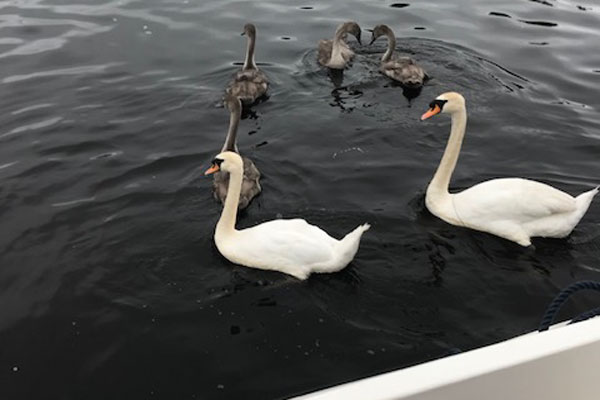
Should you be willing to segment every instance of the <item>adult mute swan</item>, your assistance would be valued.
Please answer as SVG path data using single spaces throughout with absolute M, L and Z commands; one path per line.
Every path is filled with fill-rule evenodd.
M 586 212 L 593 198 L 598 192 L 598 187 L 574 197 L 548 185 L 535 181 L 519 178 L 506 178 L 489 180 L 478 184 L 461 192 L 452 194 L 448 192 L 449 183 L 458 158 L 466 127 L 467 116 L 464 96 L 454 92 L 448 92 L 437 97 L 430 105 L 430 109 L 422 115 L 421 121 L 440 113 L 450 114 L 452 121 L 451 131 L 445 151 L 438 168 L 426 191 L 425 203 L 430 212 L 448 223 L 490 233 L 515 242 L 523 246 L 531 245 L 530 237 L 544 237 L 563 238 L 570 234 Z
M 247 207 L 252 199 L 258 195 L 262 190 L 259 182 L 261 175 L 259 171 L 252 160 L 246 157 L 242 157 L 244 167 L 243 170 L 243 177 L 239 203 L 239 210 L 243 209 Z M 238 127 L 241 118 L 242 106 L 238 97 L 226 96 L 225 101 L 226 105 L 230 112 L 230 120 L 228 132 L 221 152 L 230 151 L 239 153 L 236 140 Z M 213 175 L 213 188 L 215 199 L 220 201 L 224 204 L 228 193 L 229 175 L 224 172 L 218 172 Z
M 256 27 L 249 23 L 244 26 L 244 30 L 241 35 L 246 35 L 248 39 L 247 44 L 246 57 L 242 69 L 236 73 L 226 89 L 226 93 L 231 96 L 240 98 L 244 105 L 251 105 L 258 99 L 265 95 L 267 91 L 269 83 L 266 76 L 256 65 L 254 58 L 256 39 Z
M 357 23 L 352 21 L 341 23 L 336 29 L 333 40 L 323 39 L 318 42 L 318 54 L 317 58 L 319 63 L 324 66 L 333 69 L 344 69 L 347 63 L 353 58 L 354 54 L 345 41 L 348 32 L 356 37 L 357 41 L 361 44 L 361 29 Z
M 208 175 L 221 170 L 230 174 L 228 194 L 221 216 L 216 226 L 214 237 L 216 245 L 220 253 L 231 262 L 241 265 L 254 268 L 279 271 L 303 280 L 313 273 L 322 273 L 337 272 L 349 264 L 357 252 L 362 234 L 370 228 L 369 224 L 360 225 L 340 240 L 335 239 L 319 228 L 309 224 L 304 219 L 282 219 L 270 221 L 248 228 L 240 230 L 235 228 L 240 191 L 242 185 L 243 167 L 242 159 L 237 153 L 226 151 L 217 155 L 213 161 L 211 167 L 204 173 Z
M 425 72 L 411 57 L 395 57 L 393 56 L 396 45 L 396 38 L 392 30 L 386 25 L 381 24 L 375 27 L 372 31 L 372 38 L 370 44 L 374 43 L 377 38 L 385 35 L 388 40 L 388 47 L 381 60 L 380 70 L 383 74 L 409 88 L 417 88 L 422 86 L 427 77 Z

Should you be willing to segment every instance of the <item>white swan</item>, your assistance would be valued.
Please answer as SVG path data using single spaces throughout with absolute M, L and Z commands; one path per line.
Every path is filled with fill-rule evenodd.
M 531 245 L 530 237 L 544 237 L 563 238 L 570 234 L 586 212 L 593 198 L 598 192 L 598 187 L 575 197 L 543 183 L 519 178 L 511 178 L 495 179 L 483 182 L 461 192 L 453 194 L 448 193 L 449 183 L 458 158 L 466 127 L 467 116 L 464 97 L 458 93 L 448 92 L 437 97 L 430 105 L 430 109 L 422 115 L 421 121 L 440 113 L 451 114 L 452 126 L 450 135 L 444 154 L 437 170 L 427 189 L 425 202 L 429 211 L 438 217 L 451 224 L 490 233 L 515 242 L 523 246 Z
M 249 267 L 267 270 L 276 270 L 304 280 L 312 273 L 322 273 L 337 272 L 349 264 L 357 252 L 362 234 L 370 228 L 369 224 L 360 225 L 341 240 L 335 239 L 319 228 L 309 224 L 303 219 L 274 220 L 241 230 L 235 229 L 237 210 L 243 174 L 242 158 L 236 153 L 227 151 L 218 154 L 205 174 L 207 175 L 221 170 L 230 174 L 228 193 L 221 216 L 217 224 L 214 237 L 216 245 L 220 253 L 231 262 Z
M 359 44 L 361 44 L 361 28 L 356 22 L 350 21 L 340 24 L 337 28 L 333 40 L 325 39 L 320 40 L 318 44 L 318 52 L 317 59 L 320 64 L 331 69 L 344 69 L 346 65 L 353 57 L 354 53 L 350 48 L 345 41 L 348 32 L 355 36 Z

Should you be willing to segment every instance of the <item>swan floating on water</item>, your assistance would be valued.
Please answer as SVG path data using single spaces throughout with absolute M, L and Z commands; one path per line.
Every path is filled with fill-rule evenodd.
M 226 89 L 226 94 L 240 99 L 244 105 L 251 105 L 266 94 L 269 84 L 267 77 L 256 65 L 254 57 L 256 41 L 256 27 L 251 23 L 244 25 L 244 30 L 241 35 L 246 35 L 248 39 L 247 43 L 246 56 L 242 69 L 236 73 Z
M 351 21 L 340 24 L 337 28 L 333 39 L 323 39 L 318 42 L 318 54 L 317 58 L 319 63 L 323 66 L 333 69 L 344 69 L 349 61 L 353 58 L 354 53 L 345 41 L 348 32 L 349 33 L 356 37 L 359 44 L 361 44 L 361 28 L 356 22 Z
M 421 87 L 427 78 L 425 71 L 410 57 L 394 57 L 394 52 L 396 45 L 396 38 L 392 30 L 386 25 L 381 24 L 375 27 L 372 31 L 372 36 L 370 44 L 374 43 L 376 39 L 382 36 L 386 36 L 388 40 L 388 47 L 381 60 L 380 70 L 383 74 L 407 87 L 412 88 Z
M 218 154 L 205 174 L 210 174 L 220 171 L 230 174 L 228 193 L 221 216 L 216 226 L 214 237 L 215 243 L 220 253 L 231 262 L 248 267 L 282 272 L 303 280 L 309 277 L 310 273 L 327 273 L 336 272 L 347 266 L 353 259 L 358 249 L 362 234 L 370 228 L 369 224 L 360 225 L 340 240 L 330 237 L 326 232 L 302 219 L 281 219 L 269 221 L 241 230 L 235 228 L 238 205 L 243 175 L 243 159 L 235 152 L 227 151 Z
M 459 93 L 447 92 L 437 97 L 430 105 L 430 109 L 422 115 L 421 121 L 440 113 L 450 114 L 452 121 L 451 131 L 445 151 L 437 170 L 426 191 L 425 204 L 430 212 L 448 223 L 490 233 L 525 246 L 531 245 L 531 237 L 541 237 L 562 238 L 568 236 L 584 215 L 598 191 L 598 187 L 574 197 L 546 184 L 531 180 L 519 178 L 505 178 L 486 181 L 458 193 L 449 193 L 448 189 L 450 180 L 456 165 L 466 129 L 467 116 L 465 100 Z

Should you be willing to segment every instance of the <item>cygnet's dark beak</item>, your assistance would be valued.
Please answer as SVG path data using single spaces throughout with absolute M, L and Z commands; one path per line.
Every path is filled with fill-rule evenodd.
M 361 38 L 361 34 L 360 31 L 357 37 L 357 40 L 360 45 L 362 45 Z
M 239 35 L 244 36 L 245 36 L 245 34 L 247 33 L 243 32 Z
M 371 34 L 371 40 L 369 44 L 369 45 L 373 44 L 373 42 L 377 39 L 374 37 L 373 30 L 371 29 L 366 29 L 366 31 L 371 32 L 372 36 Z

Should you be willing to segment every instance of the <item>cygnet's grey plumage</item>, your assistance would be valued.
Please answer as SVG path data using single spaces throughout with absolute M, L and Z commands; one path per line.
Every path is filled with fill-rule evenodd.
M 244 173 L 240 197 L 239 206 L 240 210 L 246 208 L 254 197 L 256 197 L 262 190 L 259 182 L 261 175 L 253 161 L 246 157 L 242 157 L 244 168 Z M 225 101 L 226 105 L 230 112 L 230 123 L 226 139 L 221 152 L 228 151 L 239 153 L 237 145 L 237 131 L 241 116 L 242 106 L 240 99 L 232 96 L 226 96 Z M 219 171 L 214 174 L 213 187 L 215 199 L 220 201 L 224 204 L 227 196 L 229 177 L 228 173 Z
M 352 21 L 345 22 L 338 26 L 333 39 L 324 39 L 319 41 L 318 46 L 318 54 L 317 58 L 319 63 L 323 66 L 334 69 L 344 69 L 348 62 L 353 58 L 354 54 L 345 41 L 348 32 L 349 33 L 356 37 L 357 41 L 361 44 L 361 29 L 357 23 Z
M 427 78 L 425 71 L 410 57 L 401 57 L 395 58 L 393 55 L 396 44 L 396 39 L 392 30 L 386 25 L 377 25 L 372 32 L 371 44 L 380 36 L 387 36 L 388 40 L 388 47 L 381 61 L 380 71 L 390 78 L 408 87 L 415 88 L 422 86 Z
M 246 35 L 248 39 L 247 43 L 246 56 L 244 64 L 241 70 L 236 72 L 232 80 L 229 84 L 226 90 L 227 95 L 239 98 L 244 105 L 251 105 L 258 99 L 265 95 L 267 91 L 269 83 L 266 76 L 257 66 L 254 59 L 256 40 L 256 27 L 252 24 L 246 24 L 242 35 Z

